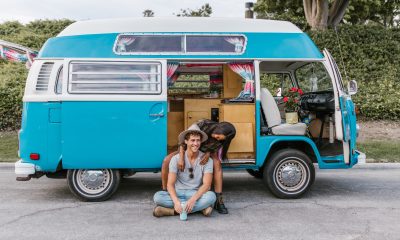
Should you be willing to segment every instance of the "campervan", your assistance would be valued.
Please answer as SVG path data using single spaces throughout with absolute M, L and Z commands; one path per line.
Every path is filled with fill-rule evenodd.
M 357 92 L 357 83 L 353 80 L 345 87 L 337 65 L 327 50 L 320 51 L 307 35 L 290 22 L 252 19 L 184 18 L 139 18 L 79 21 L 70 25 L 57 36 L 48 40 L 41 49 L 30 70 L 23 99 L 22 127 L 19 133 L 19 161 L 14 164 L 17 180 L 25 181 L 45 175 L 50 178 L 65 177 L 72 192 L 82 200 L 99 201 L 108 199 L 117 189 L 121 178 L 139 172 L 158 172 L 167 153 L 177 150 L 179 133 L 201 119 L 233 123 L 237 133 L 230 146 L 227 161 L 222 163 L 224 168 L 246 170 L 254 177 L 263 179 L 268 189 L 278 198 L 298 198 L 309 190 L 315 179 L 315 165 L 321 169 L 339 169 L 350 168 L 365 159 L 365 155 L 356 149 L 357 128 L 355 108 L 350 96 Z M 296 102 L 293 109 L 288 108 L 289 96 Z M 291 109 L 291 116 L 286 114 Z

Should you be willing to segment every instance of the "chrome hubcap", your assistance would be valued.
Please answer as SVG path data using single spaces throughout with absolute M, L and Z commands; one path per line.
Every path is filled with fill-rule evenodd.
M 77 182 L 80 188 L 86 192 L 86 193 L 93 194 L 101 193 L 104 189 L 108 187 L 111 181 L 111 174 L 110 170 L 106 169 L 102 169 L 104 170 L 78 170 L 77 175 L 76 173 L 77 181 Z
M 275 179 L 279 187 L 284 190 L 291 192 L 297 191 L 298 190 L 305 186 L 305 182 L 307 181 L 307 171 L 303 164 L 302 165 L 299 161 L 290 159 L 291 160 L 288 160 L 284 161 L 277 166 L 275 174 Z

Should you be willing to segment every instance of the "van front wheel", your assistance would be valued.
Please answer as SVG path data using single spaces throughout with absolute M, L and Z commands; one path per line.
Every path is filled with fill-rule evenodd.
M 119 185 L 120 179 L 120 173 L 118 170 L 106 169 L 98 169 L 94 170 L 86 169 L 74 169 L 72 170 L 68 170 L 67 176 L 67 180 L 69 188 L 73 194 L 83 201 L 104 201 L 110 198 L 114 194 L 117 189 Z
M 301 197 L 304 193 L 308 191 L 314 181 L 315 175 L 315 170 L 311 160 L 307 155 L 300 151 L 295 149 L 283 149 L 273 154 L 264 169 L 264 177 L 263 179 L 265 183 L 274 195 L 279 198 L 289 199 Z

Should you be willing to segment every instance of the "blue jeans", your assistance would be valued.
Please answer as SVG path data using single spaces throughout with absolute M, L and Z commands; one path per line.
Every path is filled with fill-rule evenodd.
M 208 207 L 213 206 L 216 200 L 216 196 L 214 192 L 210 191 L 204 193 L 196 202 L 192 210 L 192 213 L 205 209 Z M 159 191 L 155 193 L 154 197 L 154 201 L 156 205 L 165 207 L 170 208 L 174 208 L 174 204 L 171 198 L 169 193 L 166 191 Z M 187 202 L 197 191 L 198 190 L 176 190 L 176 193 L 178 198 L 181 203 L 183 202 Z

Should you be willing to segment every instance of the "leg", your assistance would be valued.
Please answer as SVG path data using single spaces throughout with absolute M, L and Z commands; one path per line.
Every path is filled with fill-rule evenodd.
M 164 191 L 158 191 L 154 196 L 154 201 L 157 206 L 162 206 L 168 208 L 173 208 L 174 206 L 174 204 L 168 192 Z
M 214 153 L 210 156 L 213 160 L 213 169 L 214 191 L 217 193 L 221 193 L 222 191 L 222 187 L 223 177 L 221 161 L 218 157 L 216 153 Z
M 162 188 L 163 190 L 167 190 L 167 184 L 169 169 L 169 164 L 173 156 L 177 154 L 179 152 L 177 151 L 174 152 L 169 154 L 164 158 L 162 165 L 161 174 L 162 184 Z
M 202 210 L 214 205 L 216 200 L 216 196 L 214 192 L 210 191 L 209 191 L 205 193 L 196 201 L 194 208 L 193 206 L 193 208 L 192 212 L 194 213 L 195 212 L 202 211 Z
M 219 213 L 223 214 L 227 214 L 228 212 L 227 208 L 225 207 L 224 202 L 222 196 L 223 177 L 221 161 L 218 156 L 217 153 L 213 153 L 212 155 L 214 170 L 213 181 L 214 179 L 214 190 L 217 198 L 215 206 L 215 208 Z

